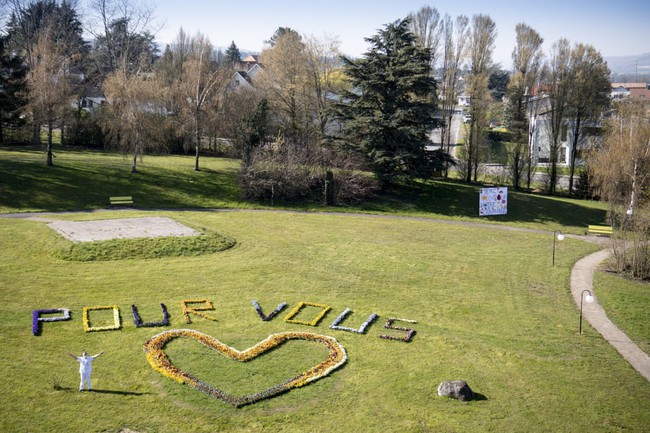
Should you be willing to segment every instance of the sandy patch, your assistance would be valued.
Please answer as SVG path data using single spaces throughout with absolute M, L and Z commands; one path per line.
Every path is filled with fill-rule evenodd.
M 166 217 L 145 217 L 141 218 L 133 218 L 87 221 L 78 222 L 74 221 L 65 221 L 59 220 L 46 224 L 67 239 L 76 242 L 82 242 L 101 241 L 115 239 L 140 238 L 174 236 L 198 236 L 202 233 Z

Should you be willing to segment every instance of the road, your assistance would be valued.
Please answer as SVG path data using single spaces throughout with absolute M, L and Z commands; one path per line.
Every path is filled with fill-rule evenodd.
M 458 141 L 462 138 L 463 132 L 463 114 L 461 110 L 457 110 L 452 117 L 451 130 L 451 140 L 450 153 L 454 160 L 457 156 L 456 153 Z M 498 175 L 503 174 L 507 167 L 496 164 L 481 164 L 480 172 L 487 174 Z M 441 129 L 435 129 L 430 134 L 430 138 L 433 144 L 432 149 L 439 149 L 441 141 Z M 557 186 L 561 189 L 568 190 L 569 182 L 569 176 L 560 175 L 558 178 Z M 545 185 L 547 175 L 538 172 L 534 175 L 533 182 L 540 185 Z M 574 177 L 574 186 L 576 181 Z

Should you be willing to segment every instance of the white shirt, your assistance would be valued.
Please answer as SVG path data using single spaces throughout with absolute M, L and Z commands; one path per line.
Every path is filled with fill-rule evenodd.
M 92 361 L 96 358 L 92 356 L 88 356 L 84 357 L 83 356 L 81 357 L 77 357 L 78 362 L 79 360 L 80 366 L 80 372 L 85 373 L 90 373 L 92 370 Z

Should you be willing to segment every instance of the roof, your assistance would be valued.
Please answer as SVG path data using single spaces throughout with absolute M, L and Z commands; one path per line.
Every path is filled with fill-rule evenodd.
M 244 62 L 253 62 L 257 63 L 259 60 L 259 55 L 255 55 L 251 54 L 246 57 L 246 58 L 241 61 Z
M 630 96 L 633 98 L 642 99 L 650 101 L 650 89 L 645 88 L 643 89 L 632 88 L 634 89 L 630 89 Z
M 622 87 L 628 89 L 647 89 L 648 87 L 648 83 L 611 83 L 611 87 L 613 88 L 617 88 Z
M 243 71 L 236 71 L 235 74 L 240 76 L 245 80 L 250 83 L 251 81 L 251 79 L 247 73 Z

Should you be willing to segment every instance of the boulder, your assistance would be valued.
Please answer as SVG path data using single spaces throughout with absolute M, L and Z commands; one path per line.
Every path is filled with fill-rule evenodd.
M 467 382 L 460 380 L 456 380 L 452 381 L 446 381 L 441 383 L 438 388 L 438 396 L 445 396 L 457 399 L 464 402 L 472 400 L 474 398 L 474 394 Z

